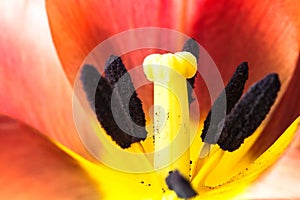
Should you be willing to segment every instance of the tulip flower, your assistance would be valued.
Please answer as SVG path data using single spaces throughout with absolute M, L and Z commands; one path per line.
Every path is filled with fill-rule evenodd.
M 288 198 L 299 198 L 300 194 L 290 188 L 297 187 L 300 181 L 298 176 L 291 174 L 299 165 L 295 158 L 299 155 L 299 131 L 295 138 L 299 122 L 300 107 L 299 103 L 300 91 L 297 87 L 300 67 L 299 61 L 300 29 L 299 13 L 300 5 L 297 0 L 233 1 L 221 0 L 217 2 L 212 0 L 176 1 L 108 1 L 80 0 L 63 1 L 55 0 L 43 2 L 38 0 L 24 1 L 0 1 L 0 54 L 1 107 L 0 112 L 0 161 L 1 165 L 0 192 L 0 199 L 177 199 L 176 191 L 162 188 L 166 177 L 160 176 L 159 172 L 153 171 L 146 173 L 132 173 L 110 168 L 97 160 L 82 143 L 77 131 L 73 116 L 73 86 L 83 61 L 97 45 L 115 34 L 135 28 L 152 27 L 166 28 L 178 31 L 193 38 L 206 49 L 218 67 L 224 83 L 228 82 L 236 67 L 242 61 L 249 61 L 249 77 L 245 89 L 269 73 L 277 73 L 281 81 L 281 88 L 276 101 L 271 111 L 263 123 L 251 137 L 235 152 L 222 152 L 223 156 L 216 167 L 212 161 L 206 165 L 205 181 L 191 183 L 197 194 L 196 199 L 215 198 L 232 198 L 248 187 L 248 193 L 240 198 L 274 198 L 274 196 L 263 196 L 258 189 L 251 189 L 250 185 L 262 175 L 264 179 L 258 183 L 263 192 L 277 190 Z M 200 124 L 202 124 L 210 108 L 209 95 L 201 78 L 197 76 L 194 90 L 198 98 L 201 109 Z M 144 55 L 134 59 L 123 60 L 128 69 L 142 63 Z M 146 108 L 151 106 L 146 97 L 149 90 L 137 91 Z M 149 160 L 142 154 L 134 164 L 149 166 Z M 275 166 L 273 174 L 268 169 L 276 162 L 287 147 L 289 148 Z M 200 150 L 201 142 L 199 136 L 191 148 Z M 93 122 L 82 119 L 83 126 L 93 126 Z M 133 145 L 129 151 L 140 152 L 139 148 Z M 270 181 L 281 182 L 280 188 Z

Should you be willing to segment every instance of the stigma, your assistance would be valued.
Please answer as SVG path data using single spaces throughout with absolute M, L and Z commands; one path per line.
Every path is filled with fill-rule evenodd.
M 189 52 L 179 52 L 172 54 L 173 53 L 161 54 L 152 54 L 147 56 L 144 60 L 143 65 L 145 74 L 150 81 L 159 80 L 163 80 L 167 78 L 168 76 L 168 70 L 173 70 L 177 73 L 185 78 L 191 78 L 196 74 L 197 68 L 197 61 L 195 57 Z M 171 81 L 173 80 L 168 80 Z

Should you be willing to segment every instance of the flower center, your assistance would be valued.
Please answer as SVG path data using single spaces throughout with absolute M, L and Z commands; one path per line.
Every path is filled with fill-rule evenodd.
M 143 64 L 143 68 L 147 78 L 154 83 L 154 116 L 153 123 L 154 153 L 153 166 L 164 179 L 162 191 L 166 191 L 166 187 L 175 191 L 179 197 L 188 198 L 196 195 L 191 184 L 199 189 L 199 185 L 205 185 L 205 180 L 212 170 L 212 166 L 216 166 L 221 159 L 225 151 L 232 152 L 239 148 L 246 138 L 251 136 L 267 115 L 275 101 L 280 87 L 280 82 L 277 74 L 270 74 L 255 84 L 242 96 L 245 83 L 248 78 L 248 65 L 244 62 L 239 65 L 233 76 L 223 91 L 214 103 L 205 121 L 201 136 L 204 145 L 199 152 L 199 157 L 193 163 L 193 168 L 191 172 L 190 149 L 190 130 L 189 105 L 193 100 L 192 96 L 199 53 L 198 43 L 191 39 L 184 44 L 183 51 L 172 54 L 153 54 L 146 57 Z M 147 132 L 145 126 L 145 117 L 141 101 L 138 97 L 130 77 L 120 58 L 112 55 L 106 63 L 104 74 L 100 75 L 92 65 L 84 65 L 81 77 L 84 89 L 92 107 L 95 112 L 100 123 L 108 135 L 123 149 L 127 148 L 134 144 L 138 144 L 143 148 L 140 142 L 147 138 Z M 216 144 L 222 149 L 221 153 L 211 153 L 211 146 Z M 92 85 L 98 85 L 94 91 Z

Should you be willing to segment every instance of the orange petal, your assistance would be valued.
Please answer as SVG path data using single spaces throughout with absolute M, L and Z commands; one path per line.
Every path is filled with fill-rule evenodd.
M 86 199 L 90 200 L 95 199 L 100 199 L 99 195 L 97 192 L 96 185 L 83 169 L 79 166 L 78 162 L 64 152 L 34 129 L 20 122 L 2 115 L 0 117 L 0 167 L 1 171 L 0 188 L 0 198 L 3 199 L 52 199 Z
M 245 2 L 241 0 L 229 2 L 222 0 L 217 4 L 212 0 L 195 0 L 188 3 L 183 3 L 168 1 L 145 1 L 139 4 L 128 1 L 124 2 L 106 1 L 99 3 L 90 0 L 65 2 L 56 0 L 57 1 L 47 1 L 47 9 L 53 37 L 57 50 L 69 79 L 73 82 L 76 74 L 84 58 L 94 47 L 105 39 L 119 32 L 138 27 L 155 26 L 169 28 L 181 31 L 194 37 L 209 52 L 219 68 L 225 82 L 229 79 L 235 67 L 242 61 L 248 61 L 250 65 L 250 79 L 248 86 L 268 73 L 277 71 L 283 81 L 283 92 L 294 69 L 299 50 L 299 28 L 298 11 L 300 7 L 299 1 L 295 0 L 282 1 L 284 0 L 250 1 Z M 210 106 L 209 96 L 205 86 L 198 77 L 198 91 L 202 107 L 207 110 Z
M 0 67 L 0 101 L 1 103 L 0 112 L 18 119 L 29 124 L 43 133 L 48 133 L 49 136 L 61 142 L 82 155 L 88 155 L 78 138 L 72 115 L 72 90 L 65 76 L 58 59 L 51 38 L 43 1 L 36 0 L 15 2 L 7 0 L 0 1 L 0 35 Z
M 58 53 L 69 79 L 73 82 L 77 72 L 83 60 L 93 48 L 101 42 L 114 34 L 130 29 L 149 26 L 171 28 L 178 30 L 182 28 L 180 22 L 184 16 L 181 11 L 185 6 L 185 2 L 177 3 L 170 0 L 162 1 L 145 0 L 139 3 L 133 0 L 126 1 L 108 0 L 99 2 L 91 0 L 76 0 L 67 1 L 54 0 L 46 2 L 47 9 L 54 42 L 56 46 Z

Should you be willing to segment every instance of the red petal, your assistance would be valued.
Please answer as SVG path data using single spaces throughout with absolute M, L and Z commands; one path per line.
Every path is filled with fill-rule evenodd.
M 291 0 L 287 1 L 281 0 L 274 0 L 260 1 L 252 0 L 248 1 L 238 0 L 232 1 L 222 0 L 217 3 L 213 0 L 205 0 L 203 1 L 197 1 L 199 5 L 195 7 L 196 11 L 193 18 L 190 31 L 191 35 L 209 52 L 219 69 L 224 81 L 227 82 L 236 67 L 240 62 L 245 61 L 249 62 L 249 79 L 247 87 L 267 74 L 273 72 L 279 73 L 280 78 L 283 83 L 281 91 L 282 96 L 294 71 L 298 57 L 299 51 L 299 37 L 300 25 L 299 21 L 300 2 L 296 0 Z M 205 91 L 204 84 L 200 84 L 199 93 Z M 298 21 L 295 21 L 296 17 Z
M 300 100 L 299 102 L 300 96 L 299 82 L 300 66 L 300 56 L 298 62 L 298 63 L 291 80 L 289 86 L 285 92 L 283 97 L 274 111 L 272 116 L 269 119 L 270 123 L 268 123 L 254 145 L 250 151 L 253 157 L 262 153 L 267 149 L 267 147 L 274 143 L 284 130 L 286 130 L 290 123 L 294 121 L 300 114 Z
M 66 154 L 46 138 L 30 127 L 8 117 L 0 116 L 0 167 L 1 171 L 0 188 L 0 198 L 3 199 L 45 199 L 88 199 L 88 200 L 100 198 L 93 181 L 79 165 L 78 162 Z
M 78 138 L 72 115 L 72 90 L 65 76 L 58 59 L 51 38 L 43 1 L 36 0 L 16 2 L 7 0 L 0 1 L 0 35 L 0 67 L 0 101 L 1 103 L 0 112 L 18 119 L 29 124 L 33 127 L 68 146 L 73 150 L 84 155 L 88 155 Z

